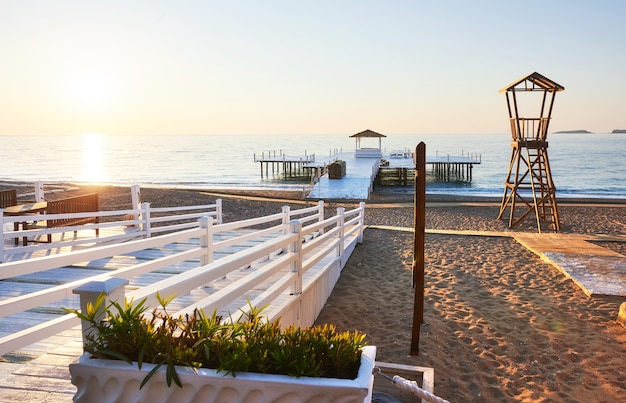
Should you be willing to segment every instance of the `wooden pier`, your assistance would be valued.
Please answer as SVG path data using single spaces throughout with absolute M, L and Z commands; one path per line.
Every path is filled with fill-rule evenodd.
M 341 199 L 368 200 L 374 184 L 390 184 L 408 186 L 415 176 L 415 160 L 412 150 L 408 148 L 392 151 L 387 156 L 383 155 L 382 139 L 388 136 L 370 130 L 366 130 L 350 136 L 356 140 L 354 152 L 335 152 L 326 157 L 316 159 L 314 154 L 301 156 L 288 156 L 280 152 L 263 152 L 259 158 L 255 153 L 254 161 L 261 163 L 261 178 L 269 177 L 270 165 L 273 176 L 279 175 L 286 179 L 291 178 L 310 178 L 310 188 L 308 198 L 321 199 Z M 480 155 L 461 152 L 461 156 L 440 156 L 437 152 L 434 157 L 426 157 L 426 165 L 431 165 L 431 176 L 436 181 L 472 181 L 473 166 L 481 163 Z M 337 175 L 337 171 L 328 168 L 339 165 L 341 174 Z M 365 147 L 366 142 L 371 142 Z
M 315 173 L 311 189 L 307 197 L 313 199 L 319 199 L 330 200 L 334 199 L 349 200 L 368 200 L 375 179 L 380 169 L 380 158 L 374 157 L 356 157 L 354 152 L 343 152 L 325 158 L 308 165 L 307 168 Z M 345 165 L 345 175 L 340 178 L 328 175 L 327 167 L 335 161 L 342 161 Z
M 310 177 L 310 172 L 304 168 L 315 162 L 315 154 L 308 154 L 306 153 L 302 156 L 288 156 L 281 151 L 265 151 L 261 153 L 261 155 L 254 154 L 254 163 L 259 162 L 261 170 L 261 178 L 269 178 L 270 168 L 272 176 L 281 176 L 284 178 Z
M 328 200 L 335 199 L 367 200 L 374 185 L 408 186 L 412 184 L 415 176 L 415 164 L 412 157 L 383 159 L 376 157 L 356 157 L 355 152 L 339 152 L 317 159 L 306 156 L 283 161 L 280 152 L 275 159 L 257 159 L 256 162 L 261 162 L 261 176 L 269 177 L 269 165 L 278 164 L 271 171 L 272 175 L 280 175 L 286 178 L 295 178 L 299 177 L 310 182 L 310 190 L 307 198 Z M 468 154 L 459 156 L 443 155 L 437 155 L 426 158 L 428 180 L 434 182 L 472 182 L 473 166 L 481 163 L 480 155 L 476 154 L 472 155 Z M 338 177 L 331 174 L 330 169 L 337 160 L 344 166 L 344 174 Z M 380 164 L 383 160 L 388 162 Z
M 255 162 L 261 163 L 261 177 L 279 176 L 285 179 L 293 179 L 300 178 L 309 182 L 310 189 L 308 197 L 316 199 L 348 199 L 367 200 L 374 185 L 391 186 L 408 186 L 412 184 L 415 173 L 415 164 L 411 154 L 405 154 L 402 158 L 357 157 L 354 152 L 337 152 L 316 159 L 314 154 L 293 157 L 289 157 L 280 152 L 274 152 L 264 153 L 259 157 L 255 155 Z M 463 154 L 461 156 L 439 155 L 431 156 L 426 159 L 428 181 L 435 182 L 472 182 L 473 166 L 481 163 L 481 156 L 477 154 Z M 345 167 L 345 173 L 340 177 L 329 175 L 329 169 L 335 161 L 340 161 Z
M 468 155 L 454 156 L 447 155 L 445 156 L 441 156 L 437 155 L 433 157 L 427 157 L 426 164 L 431 166 L 431 171 L 439 181 L 449 182 L 450 181 L 466 181 L 471 182 L 473 170 L 473 166 L 481 163 L 481 156 L 478 154 L 466 154 Z
M 481 164 L 481 158 L 480 154 L 462 153 L 462 156 L 442 155 L 437 154 L 434 156 L 427 156 L 426 161 L 427 169 L 426 173 L 428 182 L 472 182 L 473 166 Z M 412 184 L 415 173 L 415 165 L 412 155 L 408 154 L 401 158 L 388 158 L 388 165 L 384 164 L 381 168 L 375 182 L 378 185 L 386 185 L 407 186 Z

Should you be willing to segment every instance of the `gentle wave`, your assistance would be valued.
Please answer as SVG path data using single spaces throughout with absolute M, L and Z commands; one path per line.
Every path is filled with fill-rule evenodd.
M 355 148 L 354 141 L 346 135 L 206 135 L 115 136 L 97 135 L 71 136 L 0 136 L 0 181 L 43 181 L 47 183 L 93 183 L 123 185 L 138 184 L 144 185 L 199 188 L 300 187 L 306 185 L 306 180 L 302 182 L 282 181 L 279 177 L 261 178 L 259 163 L 254 163 L 254 155 L 273 150 L 289 155 L 309 155 L 326 156 L 338 151 L 349 151 Z M 549 141 L 549 156 L 558 197 L 577 197 L 626 198 L 626 169 L 622 153 L 626 146 L 626 136 L 611 134 L 559 134 L 551 134 Z M 387 135 L 382 144 L 385 151 L 408 148 L 412 150 L 422 140 L 426 145 L 427 155 L 458 155 L 470 153 L 480 154 L 482 164 L 474 166 L 472 182 L 427 183 L 427 192 L 468 195 L 501 196 L 511 153 L 510 134 L 459 134 L 439 135 Z

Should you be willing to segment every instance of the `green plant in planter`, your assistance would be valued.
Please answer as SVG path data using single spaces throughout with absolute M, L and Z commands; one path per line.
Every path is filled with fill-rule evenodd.
M 354 379 L 357 375 L 365 335 L 358 332 L 338 332 L 333 325 L 327 325 L 302 328 L 290 326 L 282 330 L 278 321 L 272 322 L 261 316 L 262 310 L 250 305 L 249 312 L 244 312 L 239 319 L 226 321 L 215 312 L 209 317 L 201 310 L 196 310 L 191 314 L 175 317 L 169 314 L 166 308 L 173 298 L 164 298 L 156 294 L 162 309 L 153 308 L 150 314 L 144 300 L 134 304 L 132 300 L 125 300 L 123 304 L 115 302 L 103 308 L 104 294 L 93 304 L 88 304 L 86 313 L 67 309 L 90 324 L 91 330 L 85 337 L 85 351 L 97 358 L 122 360 L 129 363 L 136 361 L 140 370 L 143 363 L 154 363 L 155 367 L 142 382 L 141 387 L 155 374 L 160 367 L 165 366 L 167 386 L 171 386 L 172 381 L 182 387 L 174 366 L 187 366 L 193 368 L 210 368 L 235 376 L 237 372 L 251 372 L 286 375 Z

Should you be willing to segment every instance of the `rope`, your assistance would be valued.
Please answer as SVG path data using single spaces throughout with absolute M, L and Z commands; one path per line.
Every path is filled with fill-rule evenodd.
M 397 375 L 392 378 L 385 374 L 377 367 L 374 368 L 374 373 L 380 375 L 384 378 L 395 384 L 397 388 L 410 392 L 417 396 L 423 400 L 430 403 L 449 403 L 449 401 L 443 399 L 427 391 L 420 388 L 415 381 L 410 381 L 403 378 Z

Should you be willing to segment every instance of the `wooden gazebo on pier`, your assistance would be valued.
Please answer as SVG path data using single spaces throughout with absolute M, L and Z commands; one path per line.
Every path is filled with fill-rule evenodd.
M 508 85 L 499 91 L 506 94 L 512 140 L 512 152 L 498 219 L 503 217 L 506 209 L 509 208 L 509 227 L 514 227 L 534 211 L 539 233 L 543 224 L 547 224 L 555 232 L 560 230 L 560 225 L 556 197 L 556 188 L 553 181 L 547 152 L 548 146 L 547 138 L 549 125 L 556 92 L 563 91 L 564 87 L 535 72 Z M 526 113 L 538 110 L 527 97 L 529 93 L 539 93 L 541 97 L 539 116 L 527 117 Z
M 382 138 L 386 137 L 385 135 L 375 132 L 371 130 L 366 130 L 350 136 L 350 138 L 355 138 L 356 143 L 355 152 L 355 157 L 374 158 L 382 158 Z M 372 147 L 362 147 L 361 141 L 366 138 L 378 138 L 378 148 Z

